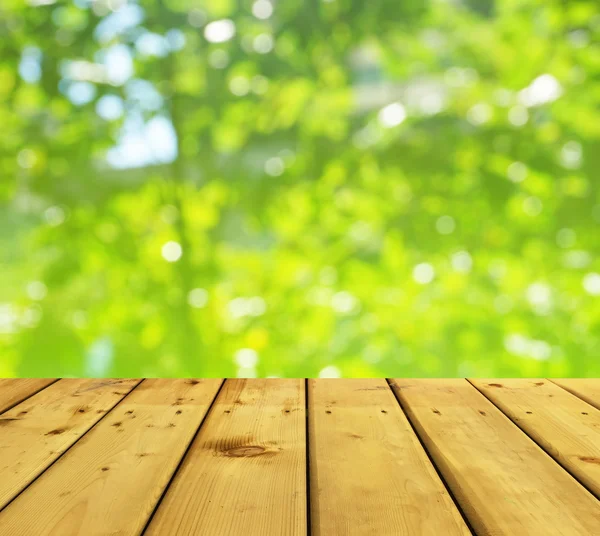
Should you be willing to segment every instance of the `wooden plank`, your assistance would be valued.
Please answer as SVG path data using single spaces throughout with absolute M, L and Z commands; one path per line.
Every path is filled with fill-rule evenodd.
M 305 394 L 304 380 L 289 379 L 251 380 L 227 380 L 227 381 L 145 534 L 151 536 L 209 535 L 214 536 L 234 535 L 253 536 L 276 535 L 280 536 L 305 535 L 307 531 L 306 512 L 306 495 Z
M 551 379 L 551 381 L 556 384 L 600 410 L 600 379 L 578 379 Z
M 551 382 L 541 379 L 511 379 L 495 380 L 475 379 L 471 382 L 552 457 L 590 490 L 596 497 L 600 498 L 600 411 Z
M 509 536 L 526 535 L 596 536 L 600 525 L 600 503 L 469 383 L 462 379 L 445 380 L 429 379 L 395 379 L 392 384 L 408 415 L 445 480 L 477 533 Z
M 172 380 L 156 379 L 143 382 L 70 450 L 0 513 L 0 534 L 48 536 L 62 536 L 81 535 L 91 536 L 112 534 L 133 535 L 141 532 L 216 394 L 222 380 Z
M 358 527 L 361 535 L 393 536 L 408 535 L 467 535 L 471 534 L 413 431 L 387 382 L 382 379 L 320 380 L 309 380 L 309 445 L 312 535 L 320 536 L 357 534 Z
M 55 379 L 41 379 L 31 378 L 17 379 L 11 378 L 9 379 L 0 379 L 0 413 L 4 412 L 56 381 Z
M 44 389 L 13 408 L 0 417 L 0 510 L 58 458 L 138 384 L 140 380 L 117 380 L 63 379 Z

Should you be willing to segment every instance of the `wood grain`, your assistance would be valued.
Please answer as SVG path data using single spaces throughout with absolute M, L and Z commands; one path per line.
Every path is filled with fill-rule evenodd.
M 435 462 L 478 535 L 532 535 L 597 536 L 600 525 L 600 503 L 469 383 L 465 380 L 407 380 L 395 379 L 392 384 L 408 415 Z M 491 387 L 502 385 L 501 380 L 489 383 Z
M 600 379 L 551 379 L 551 381 L 556 384 L 600 410 Z
M 11 379 L 0 379 L 0 413 L 5 411 L 56 381 L 55 379 L 35 379 L 31 378 L 17 379 L 9 378 Z
M 105 418 L 4 510 L 0 514 L 0 534 L 20 536 L 133 535 L 141 532 L 195 433 L 221 384 L 221 380 L 157 380 L 145 380 Z
M 251 536 L 275 535 L 280 536 L 305 535 L 307 531 L 306 513 L 306 473 L 304 381 L 291 379 L 247 380 L 227 380 L 198 436 L 194 442 L 147 531 L 146 536 L 170 535 Z
M 541 379 L 501 379 L 502 388 L 494 386 L 497 380 L 473 379 L 471 382 L 552 457 L 588 488 L 596 497 L 600 498 L 600 411 L 551 382 Z
M 113 380 L 63 379 L 49 386 L 0 416 L 0 510 L 58 458 L 138 384 L 140 380 Z
M 312 535 L 320 536 L 356 534 L 359 526 L 361 535 L 386 536 L 417 535 L 466 535 L 471 534 L 423 449 L 386 381 L 381 379 L 363 380 L 322 380 L 309 380 L 309 437 Z

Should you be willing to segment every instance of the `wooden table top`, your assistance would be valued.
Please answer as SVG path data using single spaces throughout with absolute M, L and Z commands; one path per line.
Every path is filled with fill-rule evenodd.
M 245 536 L 336 535 L 551 535 L 600 535 L 600 380 L 568 379 L 316 379 L 0 379 L 0 535 L 162 535 Z

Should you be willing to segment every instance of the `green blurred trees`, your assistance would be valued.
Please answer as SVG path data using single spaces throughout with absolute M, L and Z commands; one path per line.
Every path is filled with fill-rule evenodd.
M 600 330 L 600 202 L 597 172 L 600 166 L 600 8 L 595 1 L 414 2 L 339 0 L 253 2 L 172 0 L 104 1 L 3 0 L 0 12 L 0 375 L 213 376 L 315 376 L 319 373 L 348 376 L 479 376 L 598 375 Z M 146 123 L 161 117 L 176 133 L 177 159 L 161 158 L 161 138 L 150 151 L 158 158 L 136 169 L 110 168 L 105 157 L 135 118 Z M 127 74 L 127 50 L 134 70 Z

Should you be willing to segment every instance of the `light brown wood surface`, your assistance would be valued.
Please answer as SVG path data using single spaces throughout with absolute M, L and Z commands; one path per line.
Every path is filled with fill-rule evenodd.
M 221 384 L 221 380 L 174 380 L 150 379 L 143 382 L 57 462 L 44 473 L 22 494 L 0 513 L 0 534 L 19 536 L 124 535 L 140 534 L 175 470 Z
M 219 380 L 171 379 L 135 380 L 88 379 L 42 380 L 0 380 L 0 402 L 7 410 L 0 414 L 0 536 L 297 536 L 395 535 L 559 536 L 600 536 L 599 474 L 600 380 L 444 380 L 247 379 Z
M 11 379 L 0 379 L 0 413 L 4 412 L 57 380 L 54 379 L 34 379 L 32 378 L 18 379 L 9 378 Z
M 600 411 L 551 382 L 543 379 L 515 379 L 493 380 L 478 379 L 469 381 L 475 386 L 550 455 L 591 491 L 596 497 L 600 498 Z M 496 387 L 499 381 L 502 387 Z
M 600 380 L 596 379 L 552 379 L 551 381 L 575 395 L 600 410 Z
M 462 379 L 448 380 L 425 379 L 419 380 L 395 379 L 392 384 L 409 416 L 434 461 L 478 535 L 492 535 L 597 536 L 600 525 L 600 502 L 565 471 L 468 382 Z M 501 380 L 489 383 L 501 385 Z
M 312 535 L 319 536 L 360 534 L 365 536 L 438 535 L 450 536 L 471 534 L 457 509 L 419 442 L 386 381 L 382 379 L 349 379 L 345 380 L 309 380 L 309 453 Z
M 301 536 L 307 535 L 305 423 L 305 386 L 303 380 L 284 379 L 264 380 L 241 380 L 227 380 L 207 419 L 148 528 L 147 536 L 169 535 L 252 536 Z
M 91 379 L 63 379 L 49 386 L 0 416 L 0 510 L 58 458 L 138 384 L 140 380 L 111 380 L 99 381 Z

